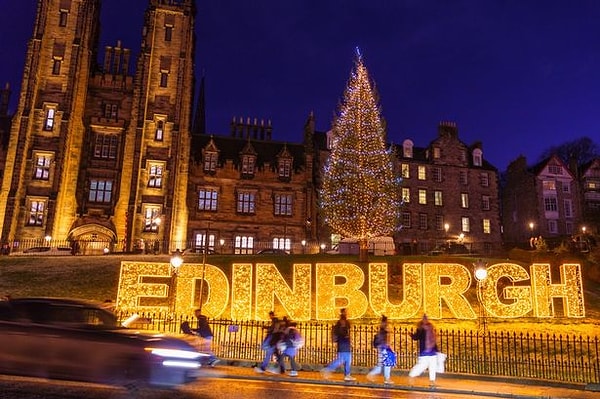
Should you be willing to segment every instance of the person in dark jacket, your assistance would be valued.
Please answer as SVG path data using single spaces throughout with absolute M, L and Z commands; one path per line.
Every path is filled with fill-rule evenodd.
M 438 353 L 436 333 L 434 327 L 424 314 L 422 320 L 417 324 L 417 328 L 415 332 L 410 334 L 412 339 L 419 341 L 419 356 L 416 364 L 409 372 L 409 377 L 412 378 L 418 376 L 426 370 L 429 370 L 429 378 L 431 386 L 434 386 L 436 377 L 437 366 L 437 353 Z
M 265 353 L 262 363 L 254 368 L 255 372 L 262 373 L 266 371 L 273 356 L 277 354 L 277 350 L 276 345 L 278 341 L 279 337 L 276 333 L 278 332 L 279 328 L 280 321 L 275 315 L 275 311 L 270 311 L 269 316 L 271 323 L 266 329 L 266 334 L 263 340 L 262 344 L 262 348 Z M 279 359 L 278 355 L 276 359 Z
M 367 375 L 367 380 L 374 381 L 376 375 L 383 372 L 384 380 L 384 384 L 393 384 L 391 377 L 391 369 L 396 363 L 396 356 L 395 354 L 389 345 L 388 336 L 388 320 L 386 316 L 382 315 L 378 333 L 376 337 L 376 348 L 378 352 L 378 363 Z
M 351 376 L 352 354 L 352 349 L 350 337 L 350 323 L 347 318 L 347 314 L 346 309 L 341 309 L 340 316 L 332 331 L 332 339 L 337 345 L 337 356 L 331 363 L 321 370 L 322 375 L 326 379 L 330 378 L 332 372 L 336 370 L 339 366 L 343 365 L 344 369 L 344 381 L 355 381 L 356 379 Z
M 213 367 L 220 361 L 214 354 L 212 350 L 212 344 L 213 334 L 209 324 L 206 316 L 201 314 L 200 308 L 195 310 L 195 315 L 198 321 L 198 325 L 195 331 L 196 335 L 201 336 L 200 350 L 205 353 L 208 353 L 210 356 L 208 364 Z

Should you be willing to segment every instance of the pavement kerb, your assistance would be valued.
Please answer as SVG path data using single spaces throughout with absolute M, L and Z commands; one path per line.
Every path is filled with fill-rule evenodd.
M 512 393 L 501 390 L 501 385 L 524 386 L 524 390 L 528 387 L 542 387 L 550 389 L 578 391 L 584 393 L 598 392 L 598 387 L 591 384 L 562 383 L 554 381 L 527 379 L 517 379 L 512 378 L 448 373 L 444 373 L 442 378 L 447 381 L 465 382 L 457 386 L 454 382 L 452 387 L 438 385 L 434 388 L 424 385 L 417 385 L 397 384 L 386 386 L 386 389 L 426 392 L 433 392 L 466 395 L 482 397 L 496 397 L 522 399 L 548 399 L 548 394 Z M 290 382 L 319 384 L 326 385 L 348 385 L 349 383 L 344 381 L 340 378 L 326 380 L 322 379 L 319 373 L 324 365 L 316 365 L 302 364 L 302 371 L 299 377 L 293 377 L 289 379 Z M 222 359 L 221 364 L 251 371 L 245 378 L 256 380 L 271 380 L 278 377 L 272 374 L 255 374 L 252 369 L 259 363 L 255 361 Z M 361 367 L 353 367 L 352 371 L 355 376 L 365 375 L 371 368 Z M 359 386 L 383 388 L 384 384 L 361 381 Z M 496 387 L 494 391 L 478 388 L 478 381 L 488 385 L 492 384 Z M 391 376 L 406 377 L 408 371 L 402 370 L 393 370 Z

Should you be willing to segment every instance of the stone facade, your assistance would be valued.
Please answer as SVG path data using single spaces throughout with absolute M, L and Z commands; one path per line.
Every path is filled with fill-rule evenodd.
M 552 156 L 530 167 L 527 166 L 525 157 L 521 156 L 511 163 L 508 168 L 506 178 L 506 184 L 503 191 L 503 206 L 504 240 L 512 246 L 529 246 L 530 238 L 542 236 L 552 246 L 559 244 L 561 240 L 571 236 L 576 233 L 581 224 L 581 208 L 579 184 L 575 173 L 557 156 Z

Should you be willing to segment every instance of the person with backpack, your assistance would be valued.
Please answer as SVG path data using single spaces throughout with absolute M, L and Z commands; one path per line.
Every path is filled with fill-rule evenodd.
M 332 331 L 332 339 L 337 345 L 337 356 L 331 363 L 321 370 L 322 377 L 328 380 L 331 376 L 331 373 L 337 369 L 342 364 L 344 368 L 344 381 L 354 381 L 357 379 L 351 376 L 352 354 L 352 350 L 350 336 L 350 323 L 347 318 L 347 314 L 346 309 L 341 309 L 340 316 Z
M 383 372 L 384 380 L 384 384 L 391 384 L 395 383 L 391 379 L 391 368 L 396 365 L 396 355 L 389 345 L 388 338 L 388 320 L 386 316 L 382 315 L 379 329 L 373 340 L 373 346 L 378 350 L 378 364 L 367 374 L 367 378 L 370 382 L 375 380 L 375 375 L 379 374 Z
M 297 323 L 288 320 L 287 325 L 283 333 L 283 338 L 279 345 L 280 354 L 279 363 L 281 373 L 285 373 L 285 359 L 288 358 L 290 363 L 291 370 L 288 376 L 297 377 L 299 368 L 295 359 L 297 352 L 304 344 L 304 339 L 297 327 Z
M 438 350 L 436 341 L 438 341 L 434 327 L 425 314 L 422 319 L 417 325 L 417 328 L 415 332 L 410 334 L 412 339 L 419 341 L 419 354 L 417 362 L 413 368 L 409 372 L 409 376 L 411 379 L 418 376 L 426 370 L 429 370 L 429 378 L 431 387 L 435 386 L 436 373 L 438 364 L 437 363 L 437 356 Z

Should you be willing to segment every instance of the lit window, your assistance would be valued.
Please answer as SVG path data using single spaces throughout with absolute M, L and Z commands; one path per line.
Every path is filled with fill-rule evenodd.
M 203 163 L 205 172 L 215 172 L 218 158 L 218 154 L 215 152 L 210 151 L 206 151 L 204 154 L 204 159 Z
M 545 180 L 542 182 L 543 190 L 546 191 L 556 191 L 556 181 L 552 180 Z
M 467 217 L 462 217 L 461 220 L 461 226 L 462 232 L 470 232 L 470 219 Z
M 490 219 L 483 219 L 482 224 L 483 222 L 483 233 L 486 234 L 490 234 L 491 232 L 491 224 Z
M 217 190 L 213 189 L 203 189 L 205 188 L 199 190 L 198 199 L 198 209 L 200 210 L 213 211 L 217 211 L 218 198 L 218 194 Z
M 273 249 L 279 249 L 287 251 L 291 251 L 291 240 L 292 239 L 288 238 L 278 237 L 280 238 L 274 238 L 273 241 Z
M 461 207 L 464 208 L 469 208 L 469 200 L 468 193 L 461 193 Z
M 418 192 L 418 203 L 422 205 L 428 204 L 427 203 L 427 193 L 425 189 L 419 189 Z
M 97 134 L 94 146 L 94 157 L 99 158 L 112 159 L 116 158 L 118 143 L 118 137 L 115 135 L 101 134 Z
M 207 236 L 206 231 L 201 233 L 196 233 L 195 238 L 195 247 L 196 251 L 202 253 L 206 248 L 209 252 L 215 250 L 215 246 L 216 238 L 214 234 L 208 233 L 208 241 L 205 241 Z
M 36 157 L 34 172 L 34 180 L 49 180 L 50 167 L 52 160 L 52 155 L 46 154 L 37 154 Z
M 402 192 L 402 201 L 406 202 L 404 203 L 409 203 L 410 201 L 410 188 L 404 187 L 403 186 L 401 190 Z
M 144 232 L 157 232 L 159 227 L 160 221 L 160 207 L 154 206 L 147 206 L 144 211 Z
M 439 159 L 441 155 L 441 151 L 439 147 L 434 147 L 433 150 L 433 155 L 434 159 Z
M 32 200 L 29 204 L 29 216 L 28 220 L 27 225 L 34 226 L 41 226 L 43 225 L 45 206 L 45 200 Z
M 426 180 L 426 170 L 425 166 L 418 166 L 418 180 Z
M 438 190 L 434 191 L 434 205 L 439 206 L 443 206 L 443 196 L 442 191 L 436 191 Z
M 163 165 L 161 164 L 151 164 L 149 170 L 149 176 L 148 185 L 149 187 L 160 188 L 162 187 L 163 173 Z
M 410 178 L 410 173 L 409 164 L 403 164 L 405 163 L 401 164 L 401 170 L 402 178 L 406 179 Z
M 112 198 L 112 192 L 113 182 L 110 180 L 103 180 L 91 179 L 89 187 L 89 193 L 88 200 L 91 202 L 110 203 Z
M 251 192 L 239 192 L 237 195 L 237 213 L 255 214 L 255 194 Z
M 254 237 L 250 236 L 238 235 L 240 236 L 235 236 L 234 241 L 234 254 L 252 254 L 254 246 Z
M 162 141 L 164 137 L 164 121 L 162 120 L 158 120 L 156 124 L 155 136 L 155 140 L 158 141 Z
M 413 147 L 414 145 L 412 141 L 407 139 L 403 143 L 403 156 L 406 158 L 412 158 L 413 156 Z
M 279 215 L 292 216 L 292 194 L 275 194 L 274 199 L 274 214 Z
M 55 119 L 55 109 L 53 108 L 48 108 L 46 111 L 46 115 L 45 119 L 44 128 L 45 131 L 49 131 L 53 130 Z

